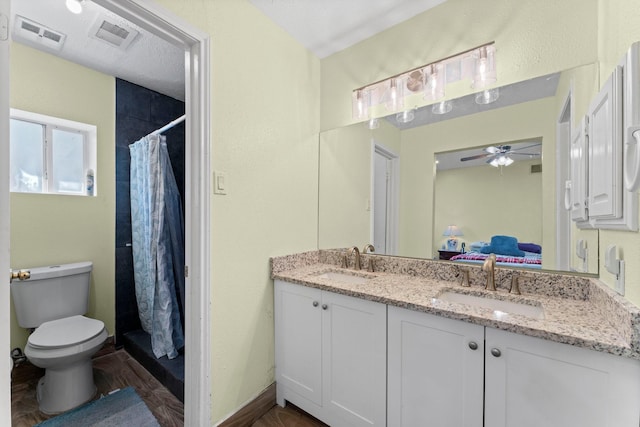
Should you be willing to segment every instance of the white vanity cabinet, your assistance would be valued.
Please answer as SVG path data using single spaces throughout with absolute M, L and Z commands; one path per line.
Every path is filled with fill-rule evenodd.
M 431 426 L 446 427 L 483 427 L 484 337 L 484 327 L 420 312 L 389 306 L 388 314 L 388 426 L 399 427 Z
M 569 426 L 592 427 L 637 427 L 640 422 L 640 362 L 635 360 L 490 328 L 486 328 L 485 381 L 485 427 L 565 427 Z
M 640 422 L 640 365 L 639 361 L 476 325 L 400 308 L 388 307 L 388 427 L 426 426 L 477 427 L 637 427 Z
M 275 340 L 277 403 L 283 407 L 286 399 L 331 426 L 386 426 L 386 336 L 387 306 L 382 304 L 276 280 L 275 285 Z

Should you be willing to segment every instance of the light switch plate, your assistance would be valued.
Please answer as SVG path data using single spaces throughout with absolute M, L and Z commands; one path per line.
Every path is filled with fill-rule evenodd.
M 226 173 L 224 172 L 214 171 L 213 193 L 220 195 L 227 195 L 227 185 L 228 187 Z

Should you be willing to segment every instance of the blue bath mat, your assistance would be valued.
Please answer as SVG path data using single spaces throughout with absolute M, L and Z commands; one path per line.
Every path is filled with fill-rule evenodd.
M 100 399 L 90 402 L 70 411 L 40 423 L 36 427 L 96 427 L 119 426 L 154 427 L 159 427 L 159 424 L 141 398 L 132 387 L 127 387 Z

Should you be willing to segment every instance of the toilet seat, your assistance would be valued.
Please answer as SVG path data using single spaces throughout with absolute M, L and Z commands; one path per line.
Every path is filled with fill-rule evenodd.
M 78 345 L 90 340 L 101 334 L 105 329 L 103 322 L 99 320 L 78 315 L 42 323 L 28 338 L 28 344 L 35 349 L 58 349 Z

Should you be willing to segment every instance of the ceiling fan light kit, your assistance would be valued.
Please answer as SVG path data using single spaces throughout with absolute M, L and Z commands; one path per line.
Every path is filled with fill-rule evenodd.
M 509 166 L 515 162 L 513 156 L 526 156 L 529 158 L 534 158 L 542 156 L 539 152 L 522 152 L 520 151 L 541 146 L 542 142 L 537 142 L 532 144 L 515 148 L 510 145 L 504 145 L 490 146 L 483 148 L 484 153 L 472 156 L 464 157 L 459 160 L 463 162 L 480 159 L 486 159 L 486 163 L 494 167 Z

